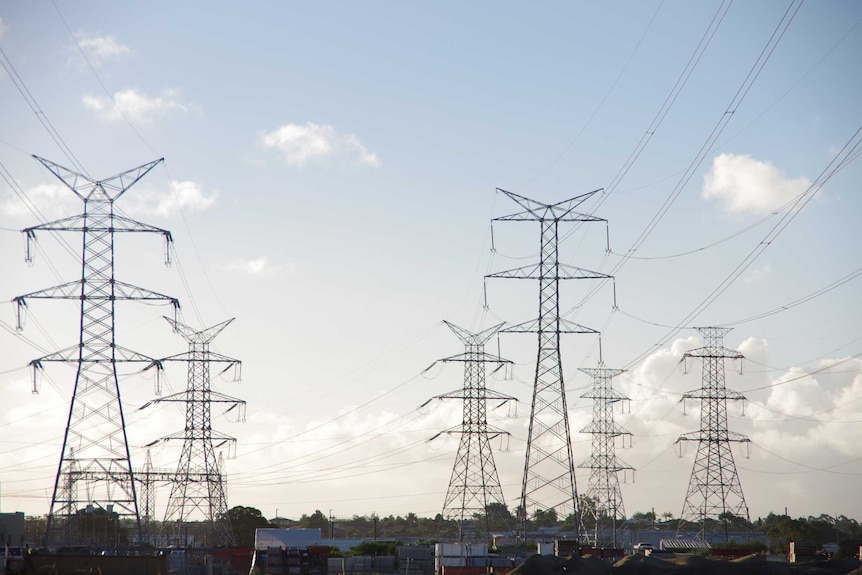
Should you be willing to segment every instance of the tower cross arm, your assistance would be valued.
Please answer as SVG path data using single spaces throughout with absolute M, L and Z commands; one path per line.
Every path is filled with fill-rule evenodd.
M 717 442 L 729 442 L 750 443 L 750 439 L 746 436 L 736 432 L 726 431 L 717 437 L 704 430 L 700 430 L 681 434 L 678 438 L 675 443 L 679 443 L 685 441 L 691 441 L 712 443 Z
M 73 280 L 73 281 L 14 297 L 11 301 L 21 306 L 26 306 L 26 299 L 81 299 L 81 290 L 82 280 Z
M 441 400 L 446 399 L 457 399 L 466 400 L 475 399 L 475 395 L 468 395 L 463 388 L 442 394 L 433 397 L 432 399 L 437 399 Z M 503 401 L 517 401 L 516 397 L 511 396 L 499 393 L 495 391 L 486 389 L 484 395 L 484 399 L 488 400 Z M 430 401 L 429 399 L 423 406 L 428 404 Z
M 511 360 L 505 359 L 495 355 L 484 352 L 474 353 L 468 353 L 464 353 L 451 356 L 437 360 L 439 362 L 445 363 L 450 362 L 468 362 L 487 363 L 510 364 L 514 363 Z
M 560 318 L 557 330 L 558 333 L 585 333 L 598 334 L 599 332 L 592 328 L 581 325 L 566 319 Z M 502 330 L 503 333 L 537 333 L 540 331 L 541 323 L 539 319 L 534 319 L 511 326 Z M 546 329 L 541 329 L 541 331 L 549 331 Z
M 233 322 L 235 318 L 229 319 L 202 330 L 197 330 L 172 318 L 163 316 L 166 321 L 170 324 L 174 331 L 183 337 L 188 343 L 209 343 L 229 325 Z
M 708 388 L 698 388 L 684 393 L 678 403 L 686 400 L 697 399 L 726 400 L 739 401 L 747 398 L 741 393 L 725 388 L 721 389 L 720 393 L 716 393 L 716 391 Z
M 484 277 L 489 278 L 528 279 L 562 280 L 577 279 L 607 279 L 614 276 L 565 264 L 559 264 L 556 268 L 556 275 L 549 275 L 540 263 L 489 274 Z
M 707 346 L 690 350 L 684 353 L 681 361 L 683 361 L 687 358 L 715 358 L 738 359 L 744 359 L 744 355 L 740 352 L 726 347 L 711 347 Z
M 478 333 L 473 333 L 444 319 L 443 323 L 452 330 L 459 339 L 466 345 L 473 345 L 480 346 L 485 343 L 505 325 L 504 322 L 490 327 Z
M 175 309 L 180 309 L 179 299 L 159 293 L 127 283 L 114 280 L 114 284 L 115 290 L 114 299 L 125 300 L 166 301 L 170 303 Z
M 497 191 L 503 193 L 522 207 L 524 211 L 494 219 L 493 221 L 541 221 L 545 220 L 562 221 L 607 221 L 592 215 L 573 212 L 576 208 L 590 197 L 603 190 L 599 189 L 553 204 L 545 204 L 506 190 L 497 187 Z
M 170 362 L 179 362 L 214 363 L 219 363 L 228 364 L 227 367 L 228 368 L 234 365 L 241 365 L 241 360 L 233 358 L 217 353 L 209 351 L 201 357 L 196 355 L 192 352 L 185 352 L 160 359 L 157 363 Z
M 109 189 L 114 193 L 108 197 L 113 201 L 119 197 L 163 160 L 162 158 L 146 163 L 101 181 L 94 180 L 85 175 L 76 172 L 45 159 L 34 155 L 33 157 L 42 164 L 74 193 L 83 200 L 87 200 L 90 192 L 83 193 L 86 188 L 101 187 L 107 195 Z
M 52 353 L 31 361 L 30 366 L 37 368 L 42 367 L 40 363 L 47 362 L 73 362 L 78 360 L 81 348 L 80 344 L 75 345 Z M 154 359 L 124 347 L 116 345 L 114 345 L 114 358 L 109 361 L 135 363 L 145 363 L 152 364 L 157 363 Z M 106 360 L 88 360 L 84 357 L 83 361 L 90 361 L 94 363 L 99 363 Z
M 432 441 L 443 435 L 466 434 L 472 434 L 476 433 L 475 430 L 465 429 L 462 425 L 458 425 L 439 432 L 430 438 L 428 441 Z M 512 435 L 508 431 L 488 425 L 486 428 L 486 437 L 490 440 L 502 435 L 508 436 Z

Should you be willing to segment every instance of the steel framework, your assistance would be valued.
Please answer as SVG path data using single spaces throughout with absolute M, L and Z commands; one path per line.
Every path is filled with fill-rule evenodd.
M 114 278 L 115 232 L 159 233 L 166 239 L 165 263 L 170 264 L 170 232 L 114 213 L 114 203 L 130 188 L 163 159 L 153 161 L 104 180 L 94 180 L 44 159 L 34 156 L 84 203 L 84 213 L 24 229 L 26 237 L 26 261 L 33 260 L 33 243 L 37 231 L 69 231 L 82 233 L 81 279 L 16 297 L 19 330 L 22 326 L 28 299 L 62 299 L 80 301 L 79 344 L 29 362 L 34 371 L 34 391 L 38 391 L 36 372 L 47 362 L 75 363 L 77 369 L 56 479 L 46 524 L 46 542 L 51 544 L 93 542 L 107 544 L 117 541 L 105 534 L 104 540 L 93 541 L 99 534 L 83 532 L 84 513 L 98 507 L 119 519 L 128 518 L 133 520 L 140 536 L 140 520 L 117 371 L 117 362 L 149 363 L 151 358 L 117 345 L 115 339 L 115 303 L 119 300 L 170 302 L 175 310 L 180 306 L 177 299 L 119 281 Z
M 512 362 L 485 352 L 484 348 L 487 341 L 499 331 L 503 324 L 497 325 L 478 333 L 472 333 L 449 322 L 443 321 L 465 346 L 465 353 L 437 360 L 441 362 L 462 362 L 464 366 L 464 388 L 438 396 L 432 399 L 459 399 L 463 401 L 462 421 L 460 425 L 437 434 L 432 440 L 443 434 L 461 434 L 460 442 L 443 507 L 442 514 L 445 519 L 457 520 L 460 524 L 481 515 L 485 520 L 486 532 L 490 531 L 493 509 L 492 504 L 497 503 L 506 506 L 491 447 L 490 440 L 502 435 L 509 435 L 506 431 L 489 426 L 487 422 L 487 400 L 507 402 L 516 400 L 516 398 L 488 390 L 486 386 L 486 363 L 498 364 L 498 368 Z
M 707 538 L 714 531 L 708 527 L 714 521 L 723 524 L 726 540 L 728 521 L 740 517 L 748 523 L 749 515 L 730 445 L 732 443 L 751 443 L 746 436 L 728 430 L 727 415 L 727 400 L 742 401 L 746 398 L 740 393 L 727 389 L 725 385 L 725 359 L 741 361 L 744 357 L 741 353 L 723 346 L 723 337 L 731 328 L 711 327 L 696 328 L 704 338 L 704 347 L 686 352 L 681 360 L 685 365 L 690 357 L 703 359 L 702 376 L 702 387 L 685 393 L 679 401 L 700 400 L 700 430 L 678 436 L 677 442 L 696 441 L 698 445 L 689 485 L 679 524 L 679 531 L 686 531 L 692 524 L 697 526 L 699 539 Z
M 560 348 L 560 335 L 566 333 L 585 333 L 598 334 L 596 330 L 582 326 L 560 317 L 559 298 L 559 281 L 573 279 L 606 279 L 612 276 L 560 263 L 558 256 L 558 230 L 560 222 L 607 222 L 603 219 L 573 211 L 600 189 L 553 204 L 546 204 L 497 188 L 524 209 L 520 212 L 498 218 L 492 221 L 519 221 L 540 222 L 540 263 L 485 276 L 491 278 L 532 279 L 539 281 L 539 318 L 501 330 L 508 333 L 536 333 L 538 337 L 538 351 L 520 504 L 517 512 L 522 534 L 526 534 L 526 523 L 530 512 L 552 511 L 560 518 L 575 518 L 579 530 L 583 530 L 575 474 Z
M 180 529 L 197 513 L 202 515 L 208 526 L 211 545 L 233 544 L 234 538 L 228 515 L 226 483 L 220 458 L 216 454 L 216 449 L 225 445 L 232 448 L 237 439 L 213 430 L 211 420 L 212 405 L 218 403 L 229 404 L 227 411 L 238 409 L 240 421 L 244 420 L 246 402 L 211 390 L 211 364 L 224 365 L 222 373 L 232 368 L 239 372 L 241 361 L 211 351 L 210 344 L 234 319 L 228 320 L 202 330 L 196 330 L 174 319 L 165 318 L 171 325 L 189 344 L 188 352 L 168 357 L 153 363 L 160 366 L 166 362 L 185 362 L 188 370 L 186 390 L 169 396 L 154 399 L 140 409 L 159 403 L 185 403 L 185 426 L 183 430 L 166 436 L 152 443 L 182 439 L 183 445 L 177 468 L 170 481 L 172 487 L 163 525 L 168 529 Z M 151 480 L 164 479 L 162 474 L 148 476 Z
M 634 469 L 617 457 L 615 451 L 615 442 L 617 437 L 631 436 L 630 432 L 614 422 L 613 404 L 629 399 L 613 389 L 612 379 L 626 370 L 606 368 L 600 364 L 598 368 L 580 368 L 581 371 L 591 376 L 593 380 L 592 389 L 580 397 L 593 400 L 593 420 L 580 432 L 592 434 L 591 456 L 578 467 L 590 470 L 590 476 L 586 493 L 582 502 L 582 513 L 585 526 L 592 535 L 592 542 L 596 547 L 617 546 L 617 529 L 621 527 L 626 518 L 618 473 Z

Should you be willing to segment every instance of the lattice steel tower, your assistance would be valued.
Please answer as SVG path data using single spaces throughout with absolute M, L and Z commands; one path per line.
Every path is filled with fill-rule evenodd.
M 461 522 L 472 519 L 478 515 L 485 517 L 486 531 L 490 531 L 489 504 L 496 503 L 506 505 L 489 441 L 501 435 L 509 435 L 506 431 L 489 426 L 487 422 L 486 400 L 512 401 L 516 398 L 488 390 L 486 386 L 486 364 L 490 363 L 502 366 L 512 362 L 484 352 L 485 343 L 499 331 L 503 324 L 497 325 L 478 333 L 472 333 L 449 322 L 443 321 L 465 345 L 465 353 L 438 360 L 442 362 L 464 362 L 464 389 L 437 396 L 433 399 L 463 399 L 463 417 L 460 425 L 435 435 L 432 440 L 442 434 L 460 434 L 461 438 L 442 512 L 443 517 Z
M 600 363 L 598 368 L 583 368 L 579 369 L 593 378 L 592 389 L 580 397 L 593 400 L 593 420 L 580 432 L 592 434 L 592 447 L 591 456 L 578 467 L 591 470 L 585 498 L 587 505 L 581 504 L 584 523 L 596 547 L 617 546 L 617 530 L 626 519 L 618 472 L 634 469 L 615 455 L 615 441 L 617 437 L 631 436 L 630 432 L 614 422 L 613 404 L 629 399 L 613 389 L 612 378 L 626 371 L 621 369 L 611 369 L 603 367 Z
M 60 459 L 47 521 L 46 538 L 49 543 L 93 543 L 106 545 L 116 543 L 115 534 L 88 533 L 82 528 L 87 512 L 98 508 L 117 519 L 132 518 L 140 535 L 140 520 L 117 372 L 117 362 L 152 362 L 151 358 L 117 345 L 115 339 L 115 302 L 119 300 L 165 301 L 179 307 L 176 299 L 119 281 L 114 278 L 115 232 L 159 233 L 166 239 L 166 263 L 169 263 L 171 233 L 115 213 L 113 204 L 132 186 L 162 160 L 154 161 L 104 180 L 97 181 L 41 158 L 35 157 L 84 202 L 84 210 L 82 214 L 24 229 L 27 241 L 26 261 L 32 261 L 32 243 L 38 231 L 72 231 L 82 233 L 81 279 L 17 297 L 19 329 L 22 325 L 22 317 L 29 299 L 64 299 L 80 301 L 80 331 L 79 344 L 32 361 L 34 372 L 46 362 L 64 362 L 78 364 Z
M 233 544 L 233 533 L 227 514 L 228 508 L 224 472 L 215 449 L 226 445 L 230 447 L 235 444 L 236 439 L 213 430 L 211 422 L 212 405 L 218 403 L 229 404 L 228 411 L 238 409 L 239 419 L 244 421 L 245 401 L 211 390 L 211 364 L 223 365 L 222 373 L 232 368 L 239 370 L 241 361 L 210 351 L 210 342 L 234 320 L 228 320 L 202 330 L 196 330 L 171 318 L 165 318 L 189 344 L 188 352 L 169 357 L 156 362 L 186 362 L 188 371 L 186 390 L 172 395 L 152 400 L 151 404 L 170 402 L 185 404 L 185 429 L 164 437 L 160 441 L 183 439 L 181 455 L 172 482 L 172 488 L 163 523 L 169 529 L 179 529 L 195 515 L 202 515 L 208 526 L 211 539 L 209 545 Z
M 740 393 L 725 388 L 725 359 L 741 361 L 744 357 L 741 352 L 723 347 L 723 337 L 731 328 L 711 327 L 697 328 L 703 337 L 705 346 L 685 353 L 680 361 L 686 363 L 689 358 L 703 358 L 702 387 L 685 393 L 680 401 L 695 399 L 700 400 L 700 430 L 679 436 L 676 443 L 691 441 L 699 442 L 688 489 L 679 524 L 679 531 L 685 531 L 690 524 L 697 524 L 699 538 L 707 538 L 710 532 L 709 525 L 713 520 L 724 524 L 725 540 L 727 536 L 727 523 L 730 518 L 742 518 L 748 523 L 749 515 L 730 445 L 732 443 L 751 443 L 746 436 L 728 430 L 726 400 L 741 401 L 746 398 Z
M 558 228 L 560 222 L 607 222 L 603 219 L 573 211 L 600 189 L 554 204 L 546 204 L 497 188 L 525 210 L 492 221 L 522 221 L 539 222 L 541 226 L 540 260 L 537 264 L 488 275 L 489 278 L 535 279 L 539 281 L 539 318 L 501 330 L 510 333 L 538 333 L 538 351 L 521 496 L 518 512 L 522 533 L 525 533 L 527 518 L 532 510 L 553 510 L 561 520 L 573 516 L 582 530 L 571 442 L 571 438 L 560 352 L 560 335 L 564 333 L 599 333 L 594 330 L 561 318 L 559 308 L 559 281 L 573 279 L 605 279 L 611 276 L 559 263 L 558 255 Z

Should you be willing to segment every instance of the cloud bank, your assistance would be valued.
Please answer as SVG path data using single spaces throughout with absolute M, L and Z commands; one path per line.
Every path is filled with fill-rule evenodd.
M 224 262 L 216 264 L 216 268 L 236 274 L 260 277 L 269 277 L 274 276 L 286 271 L 292 271 L 293 266 L 282 264 L 272 264 L 266 256 L 261 256 L 256 258 L 248 259 L 239 258 L 228 262 Z
M 95 65 L 99 65 L 110 59 L 119 57 L 130 53 L 131 51 L 128 46 L 118 43 L 114 36 L 109 35 L 105 36 L 97 36 L 81 39 L 78 43 L 80 47 L 88 56 L 91 62 Z
M 152 123 L 156 117 L 162 116 L 174 112 L 186 113 L 190 111 L 190 106 L 179 101 L 174 90 L 165 91 L 161 96 L 151 97 L 132 88 L 114 93 L 113 99 L 106 97 L 102 98 L 88 95 L 83 96 L 82 101 L 87 108 L 94 112 L 101 118 L 108 121 L 117 121 L 126 118 L 131 121 L 142 123 Z
M 288 165 L 300 167 L 313 160 L 340 159 L 378 168 L 381 164 L 378 157 L 364 146 L 356 135 L 350 133 L 340 134 L 332 125 L 320 125 L 309 122 L 304 125 L 294 124 L 283 125 L 271 131 L 261 133 L 260 142 L 266 148 L 278 151 Z
M 782 171 L 771 163 L 755 160 L 749 155 L 723 153 L 714 158 L 710 171 L 705 175 L 702 191 L 702 198 L 709 200 L 717 200 L 727 213 L 738 215 L 746 214 L 763 215 L 769 214 L 806 190 L 812 184 L 806 177 L 787 178 Z

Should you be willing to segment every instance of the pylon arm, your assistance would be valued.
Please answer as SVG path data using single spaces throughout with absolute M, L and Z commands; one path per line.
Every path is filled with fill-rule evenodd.
M 497 218 L 491 221 L 537 221 L 544 220 L 567 221 L 607 221 L 590 215 L 573 212 L 575 208 L 603 189 L 599 189 L 553 204 L 544 204 L 512 192 L 497 187 L 497 191 L 502 192 L 522 207 L 525 211 Z
M 708 431 L 705 433 L 701 431 L 695 431 L 680 435 L 675 443 L 679 443 L 685 441 L 710 442 L 731 442 L 750 443 L 750 439 L 746 436 L 737 432 L 727 431 L 724 433 L 718 434 L 720 436 L 710 435 Z
M 165 264 L 169 266 L 171 262 L 171 245 L 173 241 L 170 231 L 133 220 L 123 216 L 115 215 L 110 219 L 111 223 L 110 227 L 93 226 L 91 222 L 86 221 L 85 216 L 81 214 L 27 228 L 22 230 L 26 237 L 25 260 L 28 264 L 33 262 L 33 252 L 32 243 L 37 240 L 36 230 L 55 231 L 74 231 L 78 232 L 89 231 L 114 232 L 139 232 L 160 233 L 165 237 Z
M 615 456 L 609 458 L 601 457 L 590 457 L 576 467 L 583 469 L 600 469 L 612 471 L 630 470 L 634 470 L 634 467 L 633 467 L 617 457 Z
M 512 364 L 513 362 L 495 355 L 482 352 L 480 353 L 464 353 L 437 360 L 439 362 L 468 362 L 487 363 Z
M 560 318 L 558 326 L 558 333 L 590 333 L 599 334 L 597 330 Z M 508 327 L 501 331 L 504 333 L 538 333 L 540 330 L 540 323 L 539 319 L 535 319 Z
M 459 425 L 439 432 L 427 440 L 429 441 L 433 441 L 442 435 L 467 434 L 475 434 L 476 430 L 468 430 Z M 501 435 L 510 436 L 511 434 L 507 431 L 487 425 L 486 432 L 487 439 L 493 439 Z
M 101 181 L 95 181 L 84 175 L 73 171 L 36 155 L 32 156 L 42 164 L 82 200 L 86 200 L 87 196 L 80 192 L 86 188 L 91 188 L 97 185 L 101 185 L 103 189 L 115 191 L 115 195 L 110 198 L 114 201 L 157 165 L 162 162 L 164 158 L 160 158 Z
M 478 333 L 474 333 L 443 319 L 443 323 L 452 330 L 461 341 L 466 345 L 475 345 L 479 346 L 487 342 L 492 336 L 498 332 L 505 322 L 490 327 Z
M 607 389 L 599 391 L 592 390 L 585 393 L 580 396 L 582 398 L 600 400 L 609 403 L 616 403 L 614 402 L 629 400 L 629 398 L 613 389 Z
M 472 399 L 476 399 L 476 394 L 468 395 L 464 389 L 458 389 L 447 393 L 435 396 L 424 403 L 419 407 L 423 407 L 428 404 L 431 400 L 436 399 L 440 400 L 447 399 L 460 399 L 465 400 Z M 517 401 L 517 398 L 492 391 L 486 389 L 483 395 L 484 399 L 508 401 Z
M 724 347 L 702 347 L 685 352 L 682 358 L 709 358 L 740 359 L 744 358 L 743 354 L 736 350 Z
M 730 400 L 737 401 L 746 400 L 746 397 L 742 394 L 733 390 L 727 389 L 722 389 L 722 394 L 718 394 L 713 390 L 700 388 L 684 393 L 678 403 L 690 399 Z
M 594 421 L 589 424 L 580 430 L 581 433 L 598 433 L 613 437 L 624 435 L 631 435 L 631 433 L 624 428 L 617 424 L 612 422 L 604 422 L 602 423 Z
M 224 330 L 229 324 L 233 322 L 235 318 L 230 319 L 203 330 L 195 330 L 188 326 L 177 321 L 176 318 L 170 318 L 163 316 L 165 320 L 169 322 L 175 332 L 179 334 L 190 343 L 208 343 Z
M 85 297 L 91 301 L 105 300 L 162 301 L 169 301 L 177 310 L 180 306 L 179 300 L 175 298 L 123 282 L 114 281 L 114 294 L 96 295 L 83 296 L 81 292 L 82 279 L 69 282 L 13 298 L 12 302 L 26 306 L 26 299 L 65 299 L 80 300 Z
M 195 356 L 192 352 L 185 352 L 160 359 L 160 362 L 174 361 L 181 362 L 189 362 L 191 361 L 203 363 L 218 363 L 239 364 L 243 363 L 240 360 L 216 353 L 212 352 L 208 352 L 204 355 L 208 356 L 204 358 Z
M 245 405 L 247 401 L 236 398 L 214 391 L 210 391 L 207 401 L 211 403 L 229 403 Z M 140 408 L 141 409 L 151 404 L 166 402 L 187 402 L 189 391 L 182 391 L 171 395 L 154 399 L 146 403 L 145 406 Z
M 144 362 L 152 364 L 156 361 L 147 356 L 120 346 L 114 345 L 114 358 L 101 358 L 86 357 L 80 358 L 84 361 L 94 363 L 129 362 Z M 57 351 L 37 359 L 31 360 L 30 365 L 37 368 L 42 368 L 41 363 L 46 362 L 74 362 L 78 361 L 81 349 L 80 345 L 74 345 L 63 350 Z
M 543 272 L 544 267 L 540 264 L 534 264 L 495 273 L 484 277 L 489 278 L 526 279 L 564 280 L 573 279 L 604 279 L 613 278 L 610 275 L 560 263 L 557 267 L 557 276 L 550 276 Z

